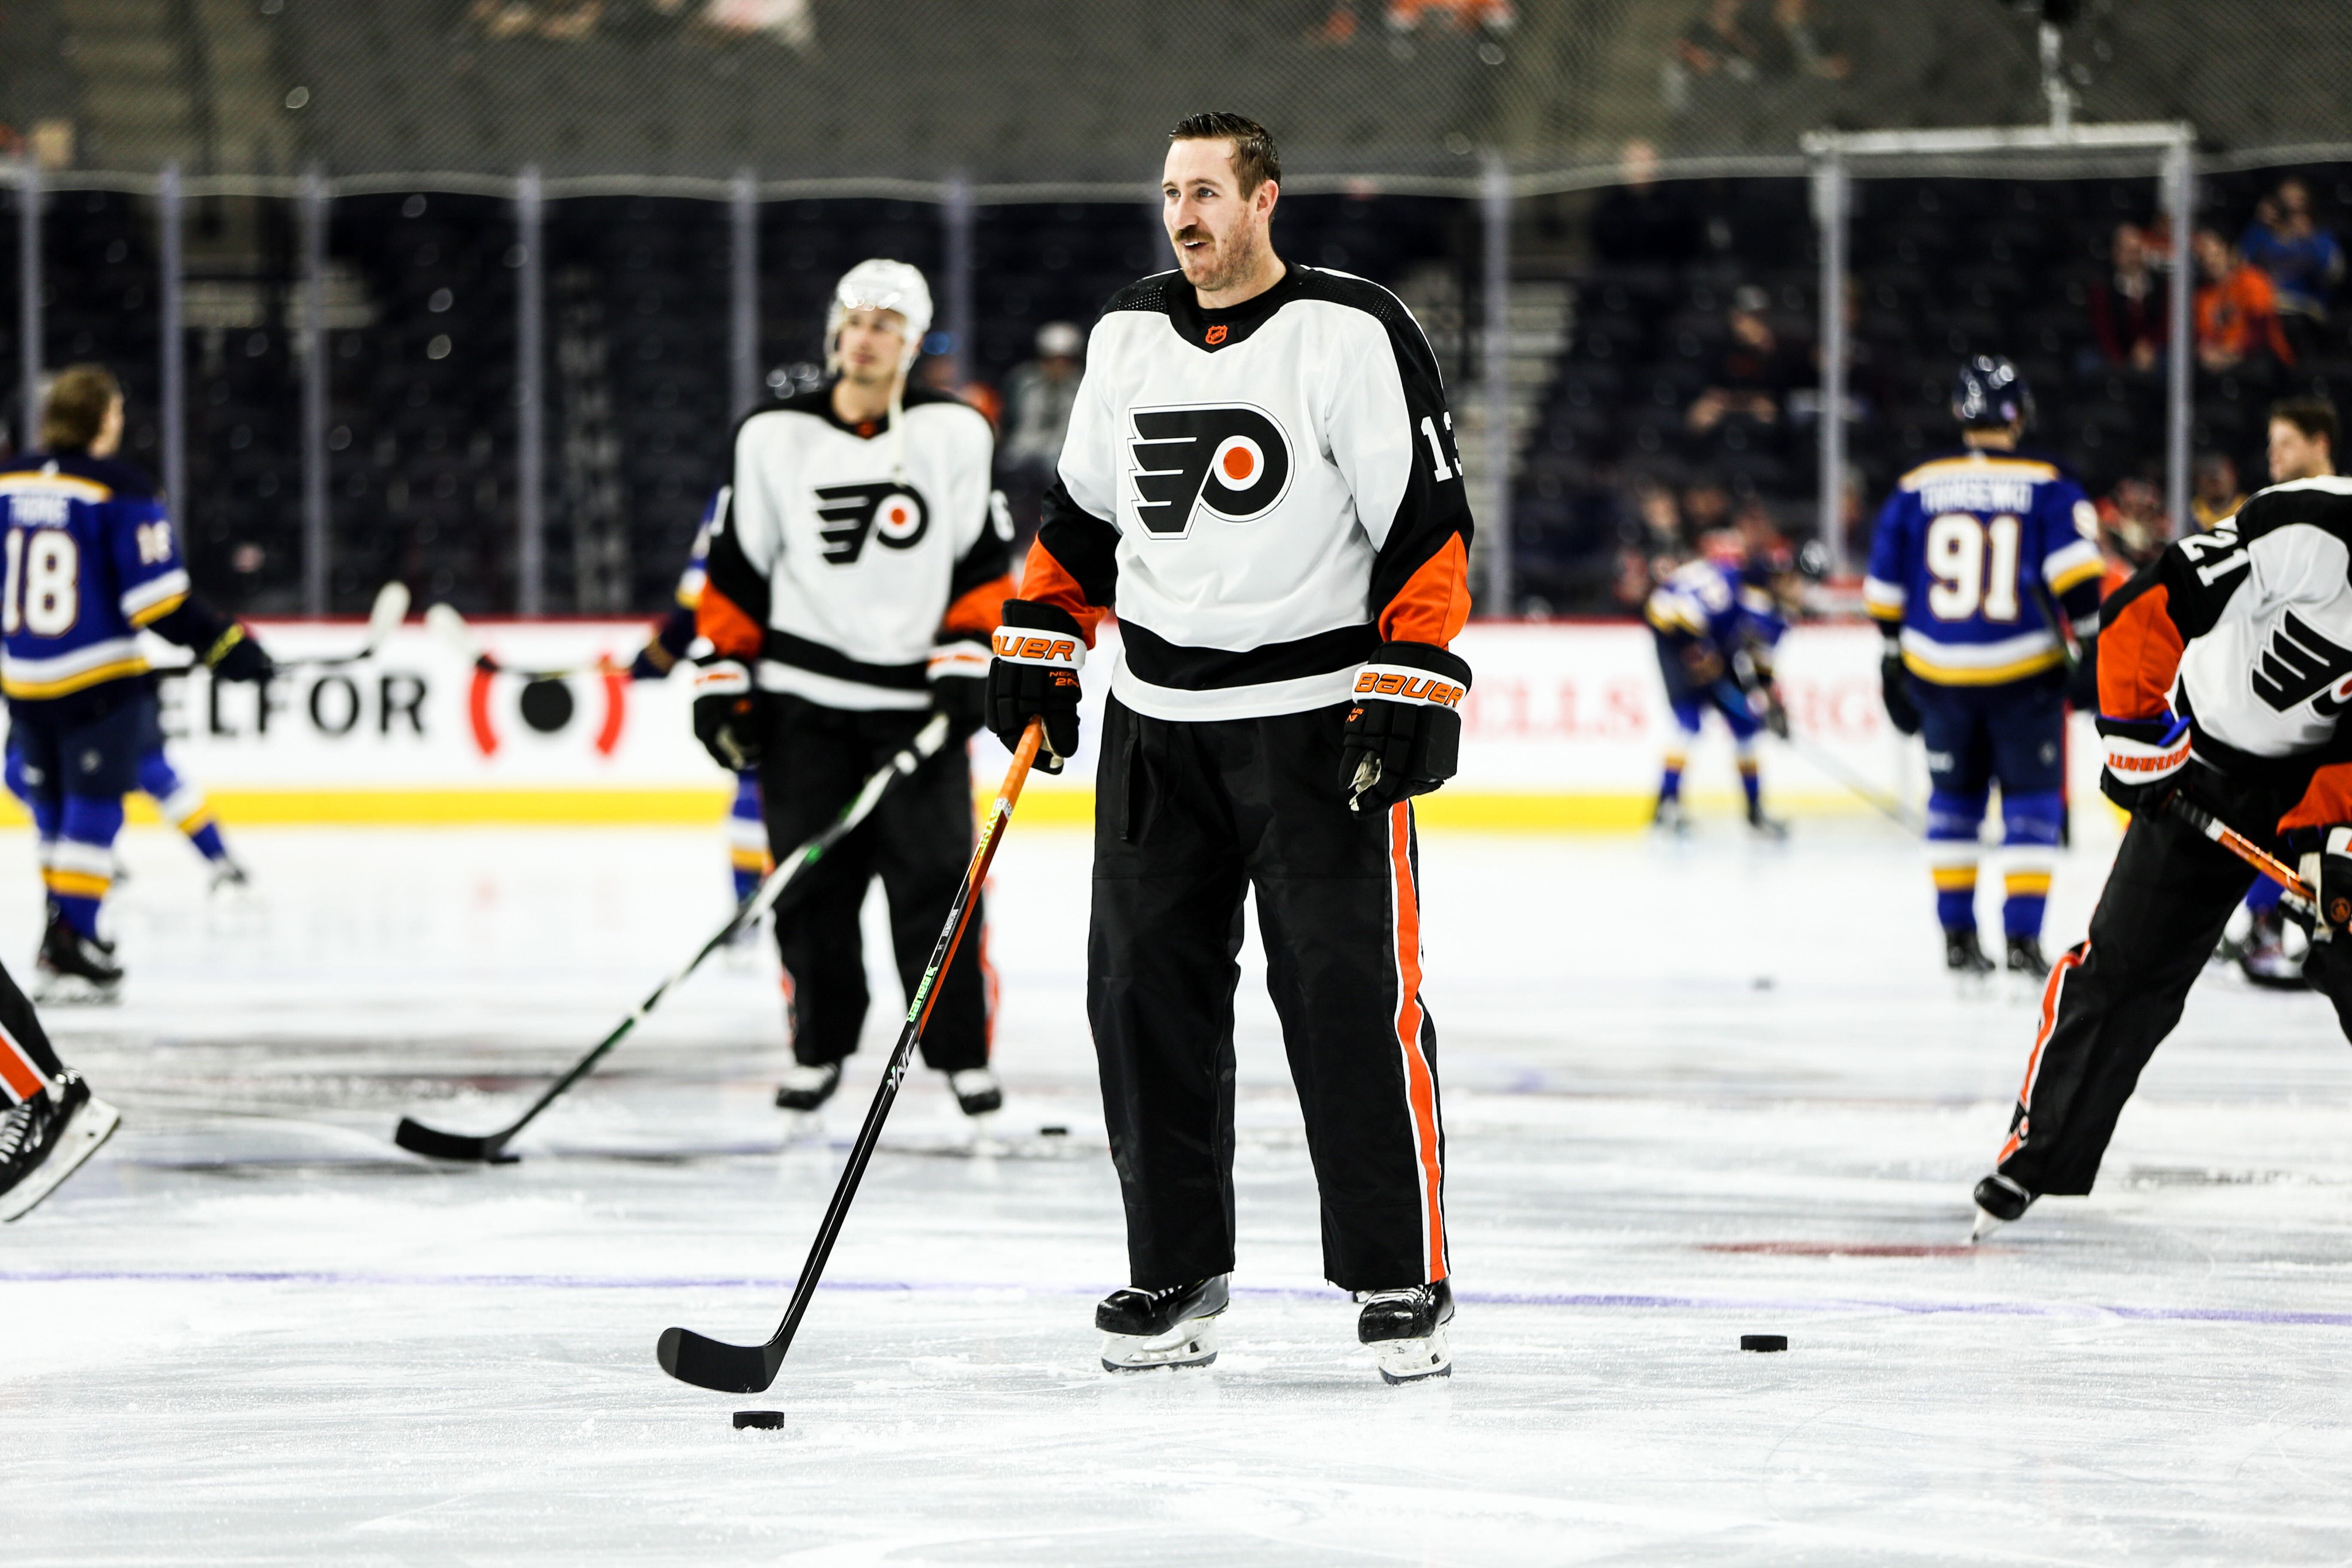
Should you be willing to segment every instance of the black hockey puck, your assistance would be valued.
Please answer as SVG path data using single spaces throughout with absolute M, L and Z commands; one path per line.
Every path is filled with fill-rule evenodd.
M 784 1413 L 775 1410 L 740 1410 L 734 1413 L 731 1423 L 736 1429 L 753 1429 L 782 1430 L 784 1426 Z
M 1046 1124 L 1040 1127 L 1039 1135 L 1046 1137 L 1066 1137 L 1069 1133 L 1068 1126 L 1061 1124 Z
M 1752 1333 L 1740 1335 L 1739 1348 L 1743 1351 L 1765 1353 L 1784 1352 L 1790 1347 L 1787 1336 L 1780 1334 Z M 738 1416 L 739 1425 L 742 1422 L 742 1416 Z

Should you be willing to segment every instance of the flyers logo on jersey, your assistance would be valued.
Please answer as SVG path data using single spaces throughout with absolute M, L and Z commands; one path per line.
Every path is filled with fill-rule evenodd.
M 1132 409 L 1131 477 L 1138 518 L 1150 536 L 1184 538 L 1202 510 L 1225 522 L 1246 523 L 1265 516 L 1282 500 L 1292 476 L 1292 457 L 1284 430 L 1270 415 L 1253 406 L 1225 404 Z
M 2324 716 L 2334 716 L 2352 703 L 2352 652 L 2322 635 L 2291 612 L 2284 613 L 2258 658 L 2252 677 L 2252 691 L 2280 714 L 2316 698 L 2314 706 Z
M 886 481 L 821 487 L 814 491 L 824 560 L 835 565 L 854 564 L 860 559 L 869 538 L 877 538 L 885 548 L 907 550 L 919 542 L 928 531 L 928 505 L 919 492 L 910 486 Z

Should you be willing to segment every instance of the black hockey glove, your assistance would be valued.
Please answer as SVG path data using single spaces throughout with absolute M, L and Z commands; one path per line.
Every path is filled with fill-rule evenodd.
M 2316 892 L 2321 920 L 2314 928 L 2303 971 L 2307 983 L 2330 999 L 2347 1040 L 2352 1040 L 2352 829 L 2335 827 L 2326 831 L 2322 852 L 2304 855 L 2299 869 Z
M 2105 747 L 2105 763 L 2100 780 L 2103 793 L 2129 812 L 2162 805 L 2179 783 L 2192 750 L 2189 721 L 2168 715 L 2151 719 L 2119 719 L 2099 715 L 2095 722 Z
M 1458 708 L 1472 682 L 1468 663 L 1445 649 L 1412 641 L 1383 643 L 1358 676 L 1343 737 L 1339 783 L 1351 811 L 1381 810 L 1405 799 L 1435 790 L 1457 771 L 1461 721 Z
M 1899 652 L 1890 647 L 1882 659 L 1881 672 L 1883 701 L 1891 723 L 1901 733 L 1907 736 L 1917 736 L 1921 727 L 1921 716 L 1912 695 L 1909 673 Z
M 953 743 L 961 745 L 986 723 L 989 711 L 987 697 L 991 654 L 988 645 L 974 639 L 935 644 L 929 659 L 927 673 L 934 710 L 948 716 Z
M 203 655 L 203 662 L 218 681 L 261 683 L 272 678 L 276 672 L 274 663 L 242 624 L 232 622 Z
M 1004 601 L 986 683 L 986 723 L 1007 749 L 1016 749 L 1030 719 L 1042 716 L 1045 721 L 1045 743 L 1037 760 L 1046 773 L 1060 773 L 1065 760 L 1076 752 L 1079 741 L 1078 706 L 1081 690 L 1079 675 L 1087 646 L 1076 620 L 1060 608 L 1041 602 L 1014 599 Z
M 758 767 L 761 759 L 764 704 L 747 666 L 738 660 L 715 657 L 701 661 L 696 674 L 692 711 L 696 737 L 719 765 L 735 773 Z

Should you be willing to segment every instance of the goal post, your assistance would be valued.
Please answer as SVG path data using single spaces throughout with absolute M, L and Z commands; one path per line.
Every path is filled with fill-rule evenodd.
M 2170 227 L 2169 351 L 2166 357 L 2166 507 L 2175 536 L 2189 528 L 2192 369 L 2190 324 L 2194 127 L 2185 122 L 2082 124 L 2063 120 L 2047 125 L 1851 132 L 1828 131 L 1808 133 L 1802 142 L 1811 181 L 1813 214 L 1820 233 L 1819 329 L 1822 356 L 1822 409 L 1818 428 L 1817 528 L 1835 570 L 1848 570 L 1842 512 L 1847 451 L 1848 370 L 1851 353 L 1843 301 L 1850 274 L 1848 238 L 1853 179 L 1904 173 L 1978 175 L 2017 166 L 2039 172 L 2027 177 L 2063 178 L 2074 171 L 2154 163 Z

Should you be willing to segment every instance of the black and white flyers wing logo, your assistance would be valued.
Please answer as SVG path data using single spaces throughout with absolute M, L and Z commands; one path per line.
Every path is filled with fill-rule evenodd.
M 1132 408 L 1131 478 L 1139 520 L 1153 537 L 1184 538 L 1201 510 L 1226 522 L 1246 523 L 1265 516 L 1282 500 L 1292 476 L 1292 456 L 1283 428 L 1265 412 L 1247 405 L 1223 404 Z
M 2252 678 L 2252 691 L 2273 708 L 2283 714 L 2310 700 L 2321 716 L 2335 717 L 2352 703 L 2352 652 L 2321 634 L 2291 612 L 2284 613 L 2256 661 Z
M 928 503 L 912 485 L 876 482 L 820 487 L 814 491 L 824 561 L 837 565 L 854 564 L 859 559 L 870 537 L 887 548 L 904 550 L 917 545 L 928 532 Z

